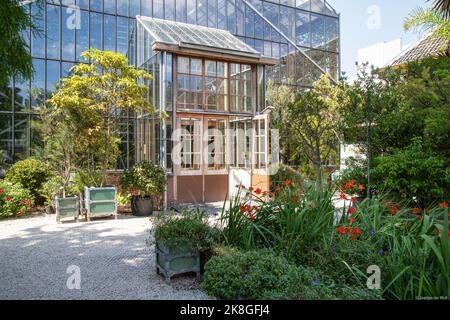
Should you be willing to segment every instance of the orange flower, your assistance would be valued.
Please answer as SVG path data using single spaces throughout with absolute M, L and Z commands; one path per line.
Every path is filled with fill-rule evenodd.
M 290 180 L 285 180 L 283 183 L 284 186 L 287 187 L 291 185 L 292 183 L 292 181 Z
M 365 190 L 365 188 L 361 183 L 358 187 L 358 190 Z

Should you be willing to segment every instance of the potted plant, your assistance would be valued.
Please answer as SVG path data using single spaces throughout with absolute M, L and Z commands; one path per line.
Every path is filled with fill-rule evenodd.
M 201 259 L 202 253 L 209 251 L 212 247 L 219 239 L 219 230 L 208 225 L 207 218 L 204 212 L 198 211 L 195 212 L 187 211 L 179 215 L 173 214 L 163 215 L 156 218 L 154 224 L 152 241 L 149 242 L 155 244 L 156 258 L 156 272 L 163 275 L 169 284 L 171 279 L 175 275 L 191 272 L 196 273 L 198 279 L 200 278 L 201 268 Z
M 129 214 L 131 210 L 131 204 L 130 195 L 121 193 L 120 192 L 117 194 L 118 212 L 118 213 L 125 214 Z
M 43 184 L 40 192 L 41 196 L 46 200 L 44 202 L 46 214 L 55 214 L 55 209 L 56 204 L 55 202 L 55 198 L 62 193 L 62 189 L 64 183 L 62 178 L 58 176 L 54 176 Z
M 131 200 L 132 214 L 138 216 L 146 216 L 151 215 L 156 207 L 160 206 L 167 180 L 164 168 L 151 162 L 144 161 L 137 164 L 129 170 L 125 171 L 120 180 L 123 191 L 130 193 L 132 197 Z

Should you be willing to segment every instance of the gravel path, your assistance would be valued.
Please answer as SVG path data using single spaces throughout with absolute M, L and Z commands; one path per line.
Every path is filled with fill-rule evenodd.
M 154 250 L 145 244 L 151 224 L 149 218 L 121 217 L 117 220 L 107 218 L 88 222 L 68 222 L 58 225 L 54 216 L 38 216 L 40 217 L 6 220 L 0 221 L 0 299 L 194 299 L 208 299 L 207 295 L 200 291 L 193 277 L 174 278 L 172 286 L 165 284 L 163 277 L 157 275 L 155 271 Z M 72 265 L 79 267 L 81 278 L 80 289 L 68 289 L 66 282 L 71 275 L 66 270 Z

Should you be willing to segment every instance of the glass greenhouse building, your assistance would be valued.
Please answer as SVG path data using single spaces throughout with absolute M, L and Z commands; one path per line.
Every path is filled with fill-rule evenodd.
M 236 121 L 254 106 L 260 109 L 265 107 L 262 79 L 292 86 L 308 88 L 322 73 L 327 72 L 337 79 L 339 72 L 339 16 L 325 0 L 90 0 L 48 0 L 41 8 L 32 3 L 27 6 L 34 22 L 42 30 L 41 34 L 27 33 L 23 35 L 30 45 L 35 72 L 34 80 L 23 83 L 12 78 L 8 86 L 0 89 L 0 147 L 6 160 L 11 163 L 33 155 L 41 143 L 33 130 L 32 121 L 39 121 L 38 116 L 39 109 L 51 95 L 60 78 L 68 76 L 69 69 L 80 60 L 80 54 L 90 47 L 121 53 L 128 56 L 135 64 L 142 63 L 153 74 L 168 72 L 166 67 L 161 70 L 152 69 L 157 65 L 145 60 L 151 52 L 137 48 L 139 32 L 135 32 L 138 16 L 153 18 L 147 21 L 158 21 L 161 26 L 169 25 L 165 21 L 180 22 L 182 26 L 191 25 L 226 31 L 235 39 L 239 40 L 238 47 L 233 49 L 240 52 L 240 59 L 219 59 L 224 41 L 210 40 L 209 49 L 216 53 L 210 58 L 177 57 L 177 61 L 166 61 L 181 79 L 193 79 L 204 77 L 213 77 L 217 83 L 233 77 L 245 87 L 249 73 L 254 82 L 247 84 L 253 86 L 252 95 L 247 95 L 244 90 L 234 96 L 221 94 L 218 89 L 213 92 L 194 92 L 191 85 L 181 86 L 177 94 L 177 107 L 192 111 L 200 108 L 218 113 L 226 110 L 235 116 L 234 120 L 227 119 L 229 126 L 235 125 L 246 128 L 246 121 Z M 157 153 L 158 145 L 150 147 L 145 144 L 145 126 L 152 125 L 146 118 L 124 113 L 121 117 L 120 133 L 122 154 L 117 165 L 118 169 L 127 168 L 138 160 L 148 157 L 152 152 Z M 224 125 L 220 114 L 215 117 L 201 119 L 202 125 L 213 127 Z M 178 121 L 184 126 L 196 128 L 198 119 L 187 115 Z M 172 52 L 166 40 L 159 52 Z M 157 59 L 173 59 L 172 54 L 160 54 Z M 150 93 L 152 100 L 163 96 Z M 182 49 L 187 51 L 196 49 L 187 45 Z M 168 90 L 162 90 L 161 94 L 168 94 Z M 170 79 L 160 76 L 165 82 Z M 192 162 L 184 166 L 195 166 Z M 168 160 L 170 153 L 163 156 Z M 170 104 L 164 107 L 170 111 Z M 191 157 L 195 157 L 194 149 Z M 143 150 L 143 146 L 150 148 Z

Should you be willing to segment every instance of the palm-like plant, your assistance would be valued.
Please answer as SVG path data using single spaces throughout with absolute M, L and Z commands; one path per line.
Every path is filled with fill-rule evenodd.
M 406 19 L 404 23 L 404 27 L 405 31 L 423 31 L 427 32 L 431 31 L 438 36 L 448 39 L 450 39 L 450 19 L 446 18 L 446 14 L 433 8 L 421 8 L 421 7 L 412 11 Z
M 434 0 L 434 4 L 433 5 L 435 9 L 444 13 L 446 17 L 446 18 L 450 18 L 450 0 Z M 431 0 L 427 0 L 429 1 Z

